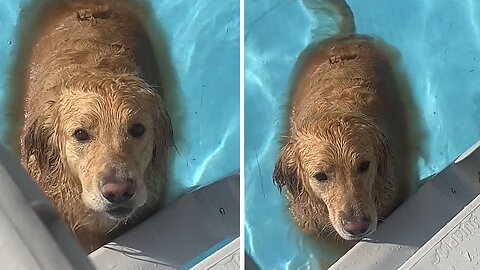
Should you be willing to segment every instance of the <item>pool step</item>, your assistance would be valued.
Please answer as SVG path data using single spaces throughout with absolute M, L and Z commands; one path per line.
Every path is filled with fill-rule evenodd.
M 31 179 L 12 154 L 0 145 L 0 253 L 1 269 L 57 270 L 94 269 L 80 246 L 55 209 L 35 183 Z
M 412 269 L 420 270 L 425 269 L 480 269 L 480 196 L 477 196 L 474 200 L 420 249 L 399 269 L 403 270 Z

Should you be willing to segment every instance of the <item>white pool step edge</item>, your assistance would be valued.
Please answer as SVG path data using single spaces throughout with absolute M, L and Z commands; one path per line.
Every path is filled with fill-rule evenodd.
M 228 270 L 240 270 L 240 238 L 238 237 L 225 246 L 219 250 L 215 252 L 191 268 L 191 270 L 219 269 Z
M 433 268 L 438 269 L 480 269 L 480 194 L 421 248 L 403 265 L 399 269 L 403 270 L 412 269 L 429 269 Z

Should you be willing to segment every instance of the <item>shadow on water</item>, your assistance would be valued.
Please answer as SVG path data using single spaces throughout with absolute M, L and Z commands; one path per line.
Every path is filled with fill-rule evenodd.
M 474 96 L 473 98 L 476 105 L 474 112 L 474 121 L 479 121 L 480 123 L 480 86 L 477 92 Z M 477 129 L 477 134 L 480 139 L 480 129 Z
M 39 34 L 42 23 L 49 18 L 45 15 L 53 6 L 62 2 L 67 2 L 71 0 L 45 0 L 41 1 L 32 1 L 27 5 L 23 6 L 18 17 L 19 18 L 16 30 L 16 44 L 13 54 L 13 61 L 8 80 L 8 86 L 6 94 L 7 99 L 5 116 L 7 131 L 3 136 L 2 140 L 9 149 L 19 155 L 19 139 L 23 121 L 23 99 L 26 80 L 25 76 L 32 49 Z M 170 51 L 165 32 L 156 18 L 151 4 L 147 1 L 132 0 L 127 2 L 140 13 L 146 36 L 139 30 L 136 57 L 146 81 L 153 85 L 162 97 L 168 112 L 172 114 L 181 107 L 181 98 L 178 89 L 177 77 L 170 56 Z M 173 123 L 175 137 L 181 136 L 183 120 L 176 117 L 177 122 Z M 170 161 L 175 154 L 175 149 L 171 149 L 169 159 Z
M 167 179 L 172 179 L 172 174 L 173 162 L 176 155 L 180 155 L 177 149 L 182 149 L 179 143 L 182 143 L 183 133 L 184 114 L 176 113 L 183 107 L 182 102 L 181 91 L 179 91 L 178 78 L 171 60 L 170 49 L 167 39 L 167 35 L 159 22 L 155 16 L 154 11 L 150 2 L 137 0 L 131 2 L 136 4 L 140 12 L 145 14 L 143 24 L 150 40 L 147 45 L 145 57 L 143 62 L 155 67 L 156 72 L 151 76 L 156 77 L 155 74 L 159 74 L 159 81 L 161 81 L 161 88 L 158 89 L 170 116 L 175 115 L 176 122 L 172 122 L 175 141 L 175 146 L 169 152 L 167 164 Z M 154 55 L 153 59 L 148 55 Z M 157 60 L 153 63 L 151 59 Z
M 22 7 L 18 17 L 15 40 L 15 48 L 12 53 L 14 57 L 8 74 L 7 87 L 5 95 L 6 99 L 6 105 L 4 110 L 6 131 L 2 136 L 2 141 L 7 148 L 18 156 L 20 155 L 20 133 L 22 128 L 22 124 L 24 120 L 23 115 L 23 105 L 24 94 L 23 90 L 26 85 L 25 75 L 27 70 L 27 65 L 30 58 L 34 42 L 37 38 L 40 30 L 38 25 L 42 20 L 42 14 L 52 1 L 33 1 L 30 5 Z
M 395 177 L 401 181 L 403 179 L 407 180 L 406 185 L 402 191 L 405 197 L 403 199 L 413 194 L 419 187 L 421 182 L 417 160 L 421 157 L 425 158 L 427 154 L 425 147 L 426 134 L 421 123 L 419 109 L 412 96 L 413 91 L 407 76 L 405 66 L 407 63 L 402 62 L 400 53 L 396 49 L 377 38 L 377 45 L 385 51 L 390 68 L 391 75 L 394 80 L 393 84 L 396 86 L 395 91 L 387 91 L 386 100 L 387 107 L 391 109 L 391 113 L 387 117 L 387 122 L 393 150 L 395 155 Z

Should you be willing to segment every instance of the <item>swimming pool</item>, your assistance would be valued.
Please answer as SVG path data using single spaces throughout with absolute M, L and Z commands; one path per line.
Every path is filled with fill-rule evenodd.
M 231 174 L 239 171 L 239 38 L 239 2 L 235 0 L 216 1 L 212 0 L 192 1 L 188 0 L 178 1 L 149 1 L 152 12 L 148 22 L 161 37 L 157 36 L 153 40 L 163 40 L 165 44 L 154 44 L 163 48 L 167 63 L 173 67 L 168 78 L 165 101 L 170 113 L 175 132 L 175 137 L 178 153 L 171 149 L 170 182 L 168 196 L 170 201 L 179 195 L 199 186 L 204 186 Z M 11 78 L 11 66 L 15 62 L 18 45 L 17 32 L 19 22 L 26 17 L 20 12 L 34 2 L 29 0 L 18 1 L 8 0 L 0 2 L 0 19 L 2 30 L 0 34 L 0 59 L 4 59 L 0 67 L 0 90 L 1 110 L 5 110 L 8 85 Z M 4 135 L 9 126 L 0 125 L 0 133 Z M 159 63 L 160 67 L 168 68 L 166 63 Z
M 318 245 L 302 235 L 289 220 L 285 200 L 273 185 L 271 177 L 280 145 L 280 130 L 285 120 L 289 78 L 296 59 L 303 49 L 315 40 L 311 33 L 319 27 L 330 32 L 336 31 L 333 19 L 326 14 L 320 21 L 298 1 L 267 0 L 263 1 L 246 1 L 245 6 L 245 203 L 245 249 L 262 269 L 318 269 L 320 261 L 326 258 L 338 258 L 341 254 Z M 347 0 L 355 16 L 357 33 L 376 35 L 392 45 L 400 52 L 404 69 L 408 76 L 414 102 L 419 112 L 420 127 L 423 132 L 422 154 L 417 159 L 419 180 L 439 171 L 480 138 L 480 89 L 478 75 L 480 71 L 480 4 L 472 0 L 459 2 L 440 0 L 418 1 L 412 0 L 396 1 L 372 0 L 368 2 L 357 0 Z

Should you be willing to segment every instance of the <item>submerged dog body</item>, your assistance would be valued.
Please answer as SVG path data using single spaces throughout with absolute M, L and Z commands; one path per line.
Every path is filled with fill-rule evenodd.
M 24 122 L 20 145 L 22 164 L 56 206 L 86 250 L 92 250 L 111 238 L 111 231 L 118 228 L 138 221 L 160 205 L 163 192 L 166 154 L 173 143 L 173 134 L 169 116 L 153 86 L 158 85 L 156 69 L 151 70 L 142 60 L 155 61 L 152 54 L 150 58 L 142 56 L 150 48 L 149 41 L 136 12 L 121 1 L 58 1 L 45 14 L 46 21 L 40 26 L 40 31 L 33 48 L 27 70 L 25 85 Z
M 275 167 L 273 178 L 279 188 L 286 187 L 290 211 L 296 224 L 307 233 L 317 236 L 340 236 L 348 241 L 362 238 L 375 230 L 379 218 L 387 216 L 399 202 L 398 184 L 393 181 L 392 153 L 389 144 L 389 131 L 385 116 L 390 112 L 386 100 L 390 91 L 397 91 L 386 53 L 380 49 L 372 37 L 356 35 L 349 35 L 329 39 L 308 49 L 299 62 L 297 78 L 293 85 L 293 98 L 291 104 L 289 118 L 289 133 Z

